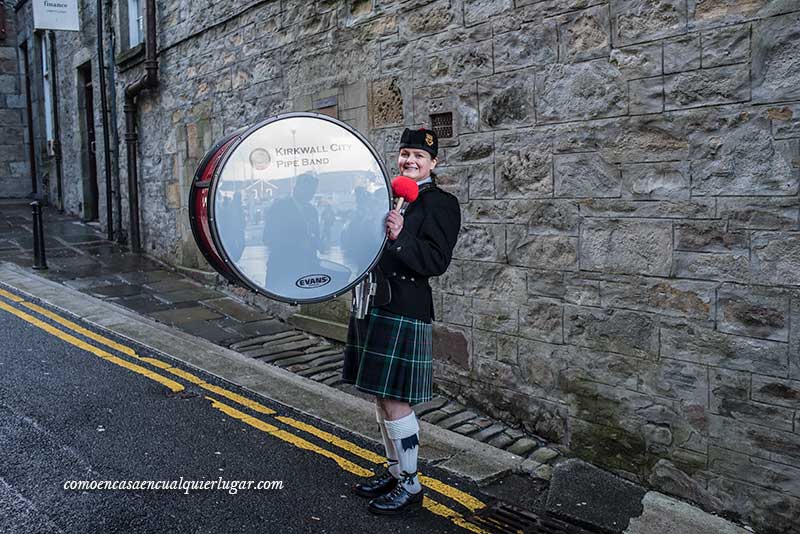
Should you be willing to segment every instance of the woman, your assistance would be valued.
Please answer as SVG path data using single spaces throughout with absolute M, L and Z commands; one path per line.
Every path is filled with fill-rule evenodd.
M 401 174 L 417 181 L 421 191 L 417 200 L 409 205 L 403 214 L 392 209 L 386 219 L 388 241 L 378 265 L 391 287 L 391 299 L 388 304 L 372 308 L 363 321 L 351 317 L 342 375 L 344 381 L 354 383 L 357 389 L 375 395 L 376 417 L 384 442 L 388 465 L 387 471 L 355 486 L 354 493 L 370 499 L 369 510 L 376 514 L 397 515 L 421 509 L 424 494 L 417 475 L 418 438 L 419 426 L 411 405 L 432 399 L 432 321 L 434 314 L 429 277 L 442 275 L 449 265 L 460 227 L 460 209 L 457 199 L 436 186 L 433 170 L 437 165 L 438 142 L 436 134 L 428 129 L 413 130 L 405 129 L 401 137 L 398 165 Z

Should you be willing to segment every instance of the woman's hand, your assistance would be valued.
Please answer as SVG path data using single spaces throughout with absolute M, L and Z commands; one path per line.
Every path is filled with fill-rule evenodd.
M 401 232 L 404 224 L 404 219 L 402 215 L 398 212 L 394 210 L 391 210 L 388 215 L 386 221 L 387 234 L 390 240 L 396 240 Z

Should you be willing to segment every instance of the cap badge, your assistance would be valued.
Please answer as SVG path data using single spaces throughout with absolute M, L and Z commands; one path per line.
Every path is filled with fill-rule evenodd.
M 434 140 L 432 135 L 430 134 L 426 134 L 425 137 L 425 143 L 429 146 L 433 146 Z

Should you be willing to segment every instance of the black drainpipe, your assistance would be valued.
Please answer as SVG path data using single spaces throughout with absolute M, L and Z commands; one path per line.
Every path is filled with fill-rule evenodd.
M 114 234 L 112 198 L 111 161 L 109 141 L 108 108 L 106 91 L 105 72 L 104 50 L 103 43 L 103 21 L 102 0 L 97 0 L 97 22 L 96 26 L 97 36 L 98 72 L 99 76 L 101 100 L 101 111 L 104 146 L 104 161 L 106 193 L 107 233 L 108 240 L 112 242 Z
M 130 247 L 132 252 L 139 252 L 141 249 L 139 227 L 138 172 L 137 167 L 137 149 L 138 135 L 136 130 L 137 116 L 136 98 L 143 90 L 156 88 L 158 84 L 158 62 L 156 58 L 156 35 L 155 0 L 146 0 L 146 13 L 145 60 L 144 64 L 145 74 L 125 87 L 125 99 L 123 108 L 125 115 L 126 130 L 125 139 L 127 147 L 130 232 Z
M 114 231 L 115 236 L 118 243 L 124 243 L 127 237 L 123 231 L 122 224 L 122 206 L 121 202 L 122 190 L 120 178 L 119 130 L 118 128 L 117 105 L 116 82 L 115 70 L 113 66 L 113 61 L 116 56 L 115 37 L 114 29 L 109 19 L 107 19 L 109 39 L 109 56 L 111 59 L 108 69 L 109 82 L 110 120 L 112 125 L 111 132 L 112 139 L 110 149 L 112 156 L 111 166 L 112 165 L 114 199 L 114 211 L 117 215 L 115 220 Z M 111 13 L 112 4 L 111 0 L 106 0 L 106 9 Z
M 49 54 L 50 62 L 52 115 L 53 121 L 53 131 L 54 137 L 53 144 L 53 148 L 56 164 L 57 186 L 57 204 L 60 212 L 64 212 L 63 187 L 63 177 L 62 156 L 60 138 L 59 104 L 57 87 L 58 81 L 56 65 L 56 39 L 53 31 L 49 31 L 48 41 L 50 46 Z

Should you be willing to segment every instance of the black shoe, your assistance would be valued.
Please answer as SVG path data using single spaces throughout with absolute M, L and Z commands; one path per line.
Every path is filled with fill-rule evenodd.
M 369 511 L 375 514 L 382 515 L 393 515 L 412 514 L 417 512 L 422 509 L 423 499 L 423 490 L 413 494 L 408 492 L 403 484 L 398 484 L 396 488 L 385 495 L 371 500 L 368 506 Z
M 386 494 L 393 490 L 397 485 L 397 480 L 387 469 L 383 474 L 375 476 L 362 483 L 358 483 L 353 487 L 353 491 L 356 495 L 367 498 L 375 498 Z

